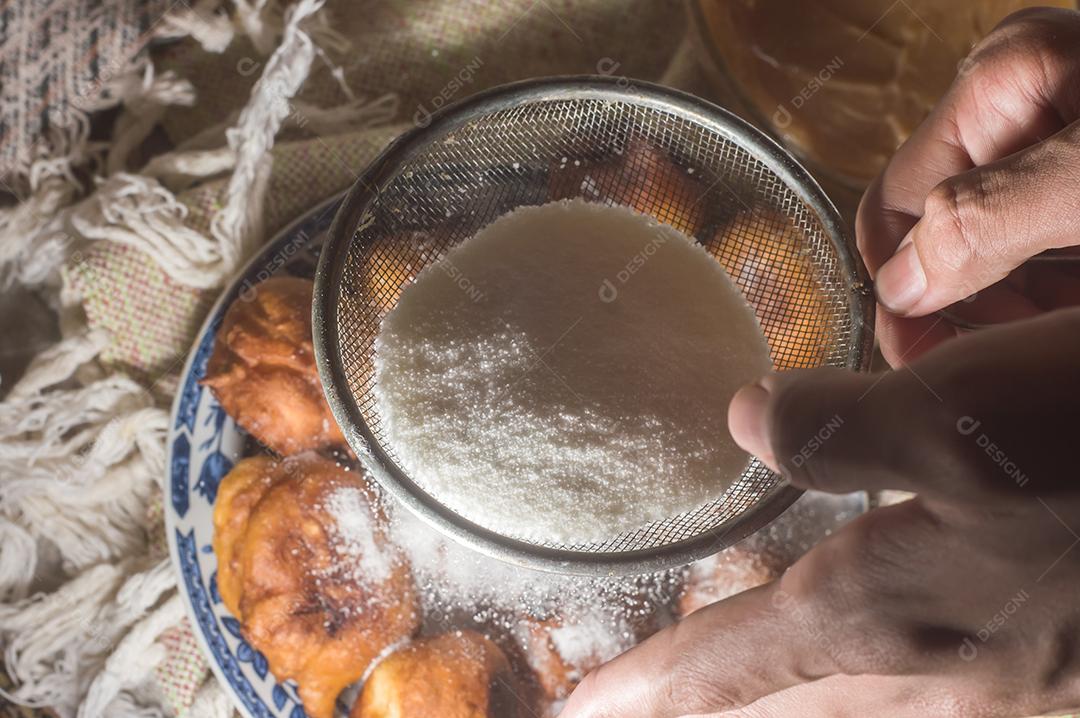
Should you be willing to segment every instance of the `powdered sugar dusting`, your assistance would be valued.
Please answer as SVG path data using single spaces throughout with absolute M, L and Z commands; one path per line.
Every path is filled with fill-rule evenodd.
M 386 579 L 395 570 L 409 566 L 418 592 L 423 618 L 421 635 L 439 635 L 466 627 L 517 644 L 518 652 L 509 654 L 516 671 L 523 677 L 530 671 L 546 675 L 568 691 L 590 671 L 632 647 L 636 642 L 674 620 L 673 609 L 688 577 L 693 585 L 700 582 L 703 565 L 640 576 L 589 577 L 553 574 L 526 569 L 492 559 L 449 540 L 396 503 L 383 499 L 370 473 L 360 471 L 367 487 L 337 487 L 327 493 L 322 506 L 334 520 L 333 540 L 350 578 L 371 587 Z M 833 497 L 823 497 L 826 516 L 807 522 L 808 516 L 797 508 L 777 521 L 772 530 L 758 534 L 746 548 L 752 554 L 773 552 L 777 541 L 796 548 L 809 528 L 831 525 Z M 562 704 L 561 693 L 538 707 L 539 715 L 556 716 Z M 542 650 L 530 641 L 530 630 L 549 640 Z M 370 600 L 387 601 L 395 598 L 372 591 Z M 558 668 L 550 662 L 554 655 L 562 663 Z M 351 610 L 366 610 L 362 604 Z
M 413 479 L 452 510 L 495 532 L 529 540 L 569 544 L 604 540 L 701 505 L 718 497 L 741 473 L 748 459 L 727 432 L 725 407 L 738 387 L 770 369 L 769 349 L 751 309 L 718 262 L 680 232 L 628 208 L 569 200 L 513 210 L 450 251 L 443 261 L 423 270 L 383 321 L 376 343 L 374 391 L 390 448 Z
M 616 657 L 634 644 L 634 635 L 624 618 L 595 608 L 579 616 L 570 617 L 563 625 L 550 629 L 549 633 L 553 644 L 562 659 L 572 666 L 584 670 L 584 672 Z
M 340 487 L 331 492 L 325 501 L 325 509 L 333 516 L 338 542 L 338 549 L 343 558 L 356 562 L 354 571 L 357 579 L 378 582 L 384 581 L 390 577 L 393 567 L 393 554 L 378 543 L 376 536 L 376 526 L 368 496 L 360 489 L 355 487 Z
M 436 621 L 466 618 L 473 623 L 488 625 L 510 632 L 515 631 L 523 619 L 553 615 L 571 617 L 600 610 L 612 620 L 617 616 L 622 626 L 654 619 L 657 612 L 670 603 L 677 589 L 681 573 L 677 570 L 637 576 L 592 577 L 556 574 L 524 568 L 485 556 L 446 538 L 401 507 L 388 505 L 391 538 L 410 563 L 429 618 Z

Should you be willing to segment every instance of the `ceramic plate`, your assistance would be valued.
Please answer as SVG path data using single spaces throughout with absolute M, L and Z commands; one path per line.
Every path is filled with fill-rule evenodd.
M 214 346 L 215 334 L 229 305 L 267 277 L 284 274 L 313 278 L 321 244 L 341 201 L 340 196 L 328 201 L 280 233 L 249 263 L 218 300 L 202 327 L 183 371 L 173 408 L 169 439 L 169 472 L 165 519 L 170 553 L 179 574 L 179 586 L 195 633 L 218 679 L 233 695 L 236 704 L 248 718 L 306 718 L 293 682 L 277 682 L 269 671 L 266 659 L 243 639 L 238 621 L 227 612 L 216 589 L 217 562 L 211 546 L 213 504 L 219 482 L 240 458 L 258 451 L 256 444 L 228 417 L 209 389 L 199 386 Z
M 169 476 L 165 518 L 170 552 L 179 576 L 179 586 L 195 633 L 218 679 L 232 694 L 236 705 L 247 718 L 306 718 L 294 682 L 277 682 L 269 671 L 266 659 L 243 639 L 238 620 L 227 612 L 216 589 L 217 561 L 212 549 L 212 510 L 219 482 L 240 458 L 262 451 L 227 415 L 210 391 L 199 385 L 214 347 L 215 334 L 228 307 L 268 277 L 283 274 L 313 278 L 319 250 L 342 199 L 340 195 L 320 206 L 279 234 L 249 263 L 218 300 L 201 329 L 183 371 L 173 410 L 169 439 Z M 840 524 L 867 509 L 865 495 L 831 496 L 810 492 L 768 528 L 792 552 L 791 561 Z

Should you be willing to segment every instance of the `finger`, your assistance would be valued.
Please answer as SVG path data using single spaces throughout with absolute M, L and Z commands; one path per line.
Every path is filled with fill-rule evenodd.
M 1004 715 L 1034 715 L 1040 711 L 1029 701 L 1025 705 L 1010 697 L 1000 696 L 985 684 L 952 677 L 924 676 L 919 677 L 864 675 L 860 676 L 833 676 L 811 683 L 800 685 L 766 697 L 738 711 L 715 714 L 713 718 L 837 718 L 864 718 L 868 716 L 888 716 L 892 718 L 925 718 L 929 716 L 964 716 L 968 718 L 991 718 Z
M 1073 49 L 1080 33 L 1080 17 L 1075 12 L 1042 8 L 1013 14 L 979 45 L 963 63 L 956 81 L 926 120 L 900 148 L 883 173 L 868 188 L 857 211 L 856 242 L 873 278 L 923 214 L 924 201 L 933 188 L 951 176 L 1006 156 L 1057 132 L 1065 125 L 1061 118 L 1080 115 L 1080 98 L 1071 77 L 1078 71 Z M 896 330 L 880 339 L 886 358 L 910 353 L 913 347 L 900 342 L 922 335 L 922 330 Z M 932 346 L 949 335 L 938 330 L 923 339 L 924 346 Z
M 822 653 L 803 622 L 792 620 L 796 613 L 776 607 L 787 598 L 773 582 L 697 611 L 587 676 L 571 696 L 559 718 L 622 718 L 626 716 L 670 717 L 737 709 L 773 692 L 836 672 L 828 653 Z
M 879 301 L 893 313 L 919 317 L 940 310 L 1000 281 L 1033 256 L 1045 250 L 1070 246 L 1080 239 L 1080 203 L 1063 201 L 1062 188 L 1073 186 L 1080 175 L 1080 123 L 1076 123 L 1049 139 L 1008 157 L 946 179 L 927 194 L 921 218 L 901 242 L 895 254 L 877 271 L 876 286 Z
M 1080 98 L 1072 78 L 1077 69 L 1074 48 L 1080 32 L 1080 17 L 1074 12 L 1043 8 L 1011 15 L 968 56 L 951 88 L 921 125 L 898 150 L 881 176 L 868 189 L 857 212 L 857 242 L 872 276 L 893 252 L 921 214 L 927 194 L 942 181 L 977 166 L 1001 159 L 1061 130 L 1066 123 L 1060 118 L 1080 116 Z
M 935 708 L 943 708 L 942 701 L 926 700 L 927 679 L 905 677 L 868 675 L 870 676 L 836 676 L 795 687 L 764 698 L 735 713 L 722 713 L 714 718 L 787 718 L 797 715 L 801 718 L 838 718 L 887 715 L 891 718 L 924 718 L 929 715 L 962 715 L 976 718 L 981 714 L 971 710 L 975 706 L 967 705 L 968 710 L 959 712 L 928 710 L 931 702 Z M 955 701 L 949 701 L 949 708 L 959 707 Z
M 836 492 L 885 489 L 919 490 L 915 477 L 931 468 L 922 452 L 897 453 L 895 434 L 904 427 L 897 415 L 916 416 L 931 414 L 933 398 L 919 386 L 910 369 L 877 374 L 859 374 L 836 368 L 791 371 L 768 376 L 736 393 L 729 407 L 729 429 L 736 443 L 799 487 Z
M 796 371 L 773 375 L 736 393 L 729 408 L 729 429 L 738 444 L 800 487 L 836 492 L 859 490 L 898 489 L 968 500 L 1069 487 L 1059 467 L 1070 464 L 1071 432 L 1080 420 L 1080 383 L 1075 368 L 1080 359 L 1080 310 L 1059 310 L 1031 320 L 966 334 L 933 350 L 901 370 L 872 375 L 857 374 L 834 368 Z
M 1032 318 L 1043 314 L 1047 308 L 1041 307 L 1019 289 L 1010 279 L 1006 278 L 947 308 L 950 317 L 954 316 L 963 322 L 978 326 L 1000 324 Z
M 910 318 L 900 317 L 879 306 L 876 313 L 875 333 L 883 356 L 890 366 L 899 369 L 907 366 L 944 341 L 958 336 L 959 330 L 950 323 L 937 316 Z
M 875 323 L 875 333 L 883 355 L 889 365 L 898 368 L 908 365 L 939 344 L 964 332 L 963 325 L 953 325 L 953 317 L 975 326 L 993 325 L 1035 317 L 1053 309 L 1080 305 L 1080 278 L 1067 273 L 1068 264 L 1059 268 L 1048 263 L 1030 263 L 1017 269 L 1005 280 L 980 291 L 967 300 L 952 305 L 949 309 L 950 315 L 945 322 L 935 315 L 923 317 L 901 317 L 879 306 Z
M 571 697 L 560 718 L 668 717 L 729 712 L 740 715 L 767 696 L 834 675 L 912 675 L 926 671 L 935 674 L 958 662 L 954 628 L 940 629 L 931 594 L 921 580 L 938 581 L 940 576 L 922 562 L 905 559 L 932 551 L 955 551 L 958 545 L 919 498 L 863 515 L 815 546 L 778 580 L 700 610 L 589 675 Z M 913 623 L 907 619 L 914 605 L 921 619 Z

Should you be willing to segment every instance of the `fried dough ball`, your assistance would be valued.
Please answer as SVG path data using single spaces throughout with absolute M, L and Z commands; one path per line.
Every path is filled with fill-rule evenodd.
M 698 561 L 690 565 L 682 592 L 677 601 L 676 610 L 679 617 L 685 617 L 706 606 L 734 595 L 769 582 L 783 573 L 779 562 L 765 553 L 735 545 L 718 554 Z
M 291 277 L 273 277 L 253 287 L 230 306 L 218 331 L 203 383 L 210 388 L 227 413 L 242 427 L 267 447 L 283 456 L 309 450 L 345 445 L 345 440 L 326 402 L 318 375 L 313 352 L 311 317 L 313 283 L 309 280 Z
M 436 254 L 431 241 L 424 232 L 408 232 L 395 237 L 392 241 L 381 241 L 373 244 L 363 265 L 364 272 L 363 285 L 364 294 L 370 304 L 384 314 L 390 311 L 395 305 L 402 291 L 428 263 L 428 259 Z
M 819 282 L 809 258 L 805 256 L 806 244 L 803 234 L 787 217 L 774 211 L 757 209 L 742 212 L 718 232 L 707 247 L 744 292 L 755 310 L 777 366 L 782 368 L 817 366 L 828 347 L 829 317 L 824 296 L 818 288 Z
M 389 646 L 412 636 L 419 624 L 418 597 L 407 562 L 388 541 L 384 518 L 364 478 L 311 451 L 282 460 L 250 459 L 241 462 L 223 479 L 215 512 L 215 550 L 219 562 L 218 587 L 226 606 L 234 611 L 249 643 L 263 654 L 277 680 L 295 679 L 306 713 L 314 718 L 331 718 L 340 690 L 360 679 L 373 660 Z
M 270 456 L 255 456 L 243 459 L 223 478 L 218 488 L 213 515 L 214 530 L 213 539 L 213 549 L 218 561 L 217 578 L 218 591 L 226 608 L 235 616 L 240 617 L 241 583 L 239 569 L 238 549 L 246 532 L 249 517 L 254 506 L 274 482 L 281 478 L 280 473 L 276 471 L 279 462 Z
M 605 201 L 628 206 L 675 228 L 689 236 L 694 236 L 703 224 L 705 216 L 705 203 L 700 201 L 704 191 L 699 182 L 673 162 L 666 153 L 642 138 L 634 137 L 627 144 L 627 148 L 622 155 L 598 165 L 559 165 L 552 170 L 549 182 L 549 195 L 552 200 L 579 197 L 594 201 Z
M 539 620 L 531 617 L 522 622 L 516 632 L 516 637 L 529 666 L 533 671 L 548 701 L 559 701 L 567 698 L 588 673 L 632 647 L 636 641 L 635 633 L 624 619 L 596 610 L 573 618 L 555 617 Z
M 417 641 L 395 652 L 378 664 L 366 681 L 361 695 L 350 714 L 350 718 L 517 718 L 526 714 L 520 709 L 519 692 L 509 662 L 502 650 L 486 637 L 471 631 L 457 631 Z

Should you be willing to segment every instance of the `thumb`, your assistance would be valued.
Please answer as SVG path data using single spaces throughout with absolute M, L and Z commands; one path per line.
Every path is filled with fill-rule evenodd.
M 1053 311 L 1037 318 L 965 335 L 939 346 L 905 368 L 874 375 L 852 373 L 835 367 L 777 373 L 739 391 L 729 405 L 729 430 L 738 444 L 798 486 L 833 492 L 888 489 L 910 490 L 942 498 L 1013 497 L 1019 492 L 1076 491 L 1070 473 L 1061 468 L 1072 465 L 1076 426 L 1080 420 L 1080 380 L 1075 369 L 1080 361 L 1080 309 Z
M 920 466 L 924 453 L 896 451 L 897 434 L 908 438 L 912 428 L 928 428 L 924 421 L 914 427 L 904 426 L 912 418 L 931 414 L 933 397 L 917 383 L 909 368 L 878 375 L 852 373 L 835 367 L 774 373 L 736 393 L 729 407 L 729 429 L 736 443 L 797 486 L 835 492 L 884 489 L 917 490 L 910 477 L 922 475 L 926 467 Z
M 926 197 L 921 218 L 900 243 L 892 257 L 878 271 L 875 281 L 879 301 L 891 312 L 904 316 L 923 316 L 946 307 L 994 284 L 1040 251 L 1077 244 L 1080 233 L 1080 203 L 1065 200 L 1075 186 L 1080 162 L 1080 123 L 1074 123 L 1051 138 L 998 161 L 958 174 L 938 184 Z

